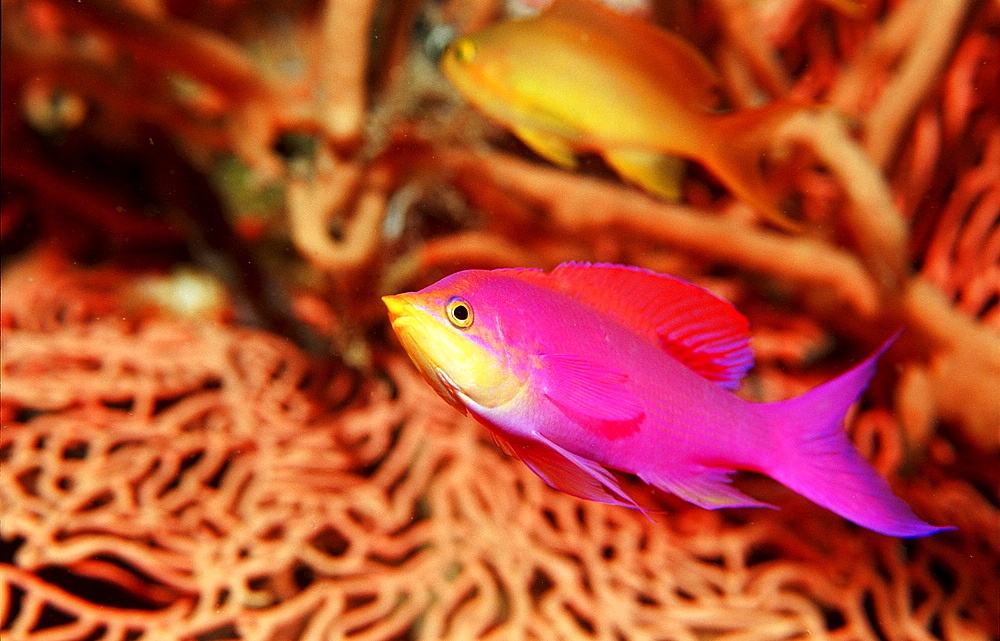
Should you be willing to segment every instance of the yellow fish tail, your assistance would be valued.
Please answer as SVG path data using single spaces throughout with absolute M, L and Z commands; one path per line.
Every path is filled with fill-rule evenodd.
M 701 160 L 735 195 L 765 215 L 770 222 L 787 231 L 801 231 L 801 225 L 786 216 L 779 207 L 780 191 L 766 175 L 767 155 L 773 142 L 775 130 L 790 117 L 803 109 L 803 105 L 783 101 L 760 108 L 718 117 L 709 130 L 715 132 L 714 144 L 707 145 Z

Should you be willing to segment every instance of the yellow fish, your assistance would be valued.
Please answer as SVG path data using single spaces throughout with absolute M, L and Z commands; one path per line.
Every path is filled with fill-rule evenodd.
M 787 101 L 728 114 L 714 113 L 719 104 L 718 77 L 703 56 L 685 41 L 650 24 L 613 11 L 591 0 L 556 0 L 536 17 L 499 23 L 471 36 L 457 39 L 444 51 L 441 68 L 454 87 L 479 109 L 505 125 L 538 154 L 562 167 L 575 168 L 577 151 L 597 152 L 623 177 L 668 200 L 678 200 L 683 156 L 701 163 L 739 197 L 784 227 L 794 226 L 778 212 L 776 191 L 767 184 L 761 164 L 775 127 L 803 107 Z

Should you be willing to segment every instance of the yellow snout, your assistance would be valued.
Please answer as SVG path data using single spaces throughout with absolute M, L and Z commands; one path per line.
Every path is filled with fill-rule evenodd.
M 463 398 L 483 407 L 496 407 L 509 401 L 516 395 L 522 384 L 506 365 L 500 351 L 490 345 L 488 340 L 472 331 L 466 331 L 453 327 L 442 315 L 445 306 L 414 300 L 417 294 L 400 294 L 381 298 L 387 307 L 392 327 L 408 355 L 424 377 L 444 399 L 457 408 L 465 411 L 467 404 Z M 433 312 L 438 307 L 442 307 L 438 313 Z

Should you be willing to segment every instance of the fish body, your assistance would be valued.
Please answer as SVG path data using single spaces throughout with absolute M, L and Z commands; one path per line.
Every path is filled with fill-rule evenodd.
M 880 351 L 848 372 L 801 397 L 776 403 L 754 404 L 731 393 L 753 362 L 746 319 L 731 305 L 707 291 L 682 280 L 630 267 L 569 263 L 548 273 L 530 269 L 458 272 L 419 292 L 385 297 L 393 329 L 425 379 L 452 405 L 473 415 L 488 428 L 505 451 L 521 459 L 548 484 L 573 496 L 643 510 L 620 486 L 610 469 L 633 473 L 646 482 L 705 508 L 769 506 L 730 486 L 730 476 L 736 469 L 766 473 L 816 502 L 867 528 L 897 536 L 922 536 L 942 530 L 921 521 L 852 446 L 842 428 L 844 414 L 869 383 Z
M 591 0 L 556 0 L 537 17 L 503 22 L 451 44 L 441 59 L 442 70 L 459 92 L 483 112 L 511 128 L 515 134 L 542 156 L 566 168 L 575 167 L 575 154 L 580 151 L 598 151 L 620 175 L 667 199 L 678 199 L 681 165 L 676 157 L 691 158 L 705 165 L 736 194 L 775 220 L 784 220 L 777 208 L 775 195 L 762 174 L 760 162 L 766 152 L 772 130 L 802 106 L 787 101 L 731 114 L 715 114 L 719 101 L 717 76 L 704 57 L 686 42 L 643 21 L 613 11 Z

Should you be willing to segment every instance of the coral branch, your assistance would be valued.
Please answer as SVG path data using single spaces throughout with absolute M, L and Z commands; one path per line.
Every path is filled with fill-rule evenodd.
M 915 37 L 921 26 L 925 21 L 931 6 L 931 0 L 911 0 L 898 5 L 881 28 L 874 31 L 865 43 L 862 52 L 854 58 L 837 79 L 830 96 L 830 102 L 838 111 L 854 115 L 861 113 L 867 105 L 862 104 L 866 93 L 872 89 L 869 85 L 877 79 L 885 76 Z
M 1000 448 L 1000 336 L 952 308 L 938 289 L 921 279 L 915 279 L 909 287 L 904 300 L 904 309 L 908 324 L 930 340 L 932 355 L 929 372 L 936 407 L 941 415 L 964 426 L 966 434 L 982 448 L 987 450 Z
M 372 36 L 370 32 L 373 16 L 377 3 L 373 0 L 326 0 L 323 11 L 322 26 L 323 93 L 319 107 L 320 119 L 328 136 L 336 143 L 357 144 L 360 140 L 366 112 L 366 75 L 368 68 L 368 44 Z
M 749 227 L 738 222 L 701 213 L 689 208 L 661 203 L 632 190 L 550 169 L 543 169 L 517 159 L 499 154 L 471 155 L 453 152 L 445 160 L 454 166 L 483 172 L 503 188 L 521 194 L 533 202 L 550 204 L 553 222 L 568 231 L 578 234 L 617 229 L 671 243 L 686 250 L 722 261 L 731 261 L 752 270 L 779 275 L 805 284 L 827 286 L 864 316 L 873 315 L 878 308 L 878 295 L 874 285 L 853 256 L 814 239 L 795 238 Z M 551 194 L 562 194 L 562 198 L 552 201 Z
M 885 88 L 880 100 L 870 110 L 865 120 L 865 147 L 877 166 L 884 167 L 897 153 L 900 137 L 911 122 L 917 107 L 938 80 L 947 58 L 955 46 L 956 38 L 967 9 L 967 2 L 952 0 L 941 0 L 936 2 L 929 2 L 921 28 L 914 35 L 908 55 L 900 62 L 898 70 Z
M 83 27 L 99 30 L 127 49 L 136 58 L 167 73 L 180 71 L 217 89 L 234 101 L 271 99 L 277 95 L 259 75 L 242 51 L 226 40 L 187 24 L 160 16 L 148 16 L 133 12 L 122 4 L 108 0 L 96 0 L 84 3 L 63 1 L 67 19 Z
M 33 629 L 39 622 L 44 607 L 53 607 L 76 620 L 63 629 L 53 630 L 47 627 L 45 636 L 52 638 L 83 638 L 100 626 L 112 626 L 124 630 L 128 629 L 150 631 L 154 629 L 175 625 L 185 617 L 191 608 L 191 601 L 179 599 L 163 610 L 155 612 L 145 612 L 132 609 L 122 609 L 96 605 L 44 581 L 33 574 L 7 564 L 0 564 L 0 593 L 7 608 L 11 602 L 12 590 L 16 588 L 31 596 L 30 606 L 17 615 L 18 627 L 11 630 L 23 638 L 43 638 L 43 635 L 34 633 Z M 3 614 L 10 614 L 9 610 Z
M 344 164 L 337 167 L 327 175 L 311 183 L 301 180 L 291 182 L 288 189 L 288 208 L 293 240 L 298 248 L 310 261 L 325 270 L 338 273 L 359 268 L 372 258 L 378 247 L 386 198 L 384 189 L 372 185 L 358 196 L 355 212 L 343 227 L 342 240 L 334 241 L 330 234 L 333 216 L 343 216 L 348 202 L 357 191 L 361 176 L 359 166 Z
M 787 71 L 783 68 L 775 50 L 769 47 L 763 35 L 763 30 L 757 14 L 747 0 L 713 0 L 720 10 L 727 36 L 746 58 L 755 73 L 755 77 L 772 97 L 782 97 L 787 95 L 792 85 Z
M 839 180 L 853 206 L 846 208 L 845 219 L 860 246 L 861 253 L 871 274 L 885 294 L 897 293 L 908 275 L 906 252 L 907 230 L 902 217 L 894 205 L 888 186 L 881 177 L 878 169 L 851 139 L 832 113 L 826 112 L 803 112 L 789 119 L 781 128 L 776 136 L 787 140 L 807 144 Z

